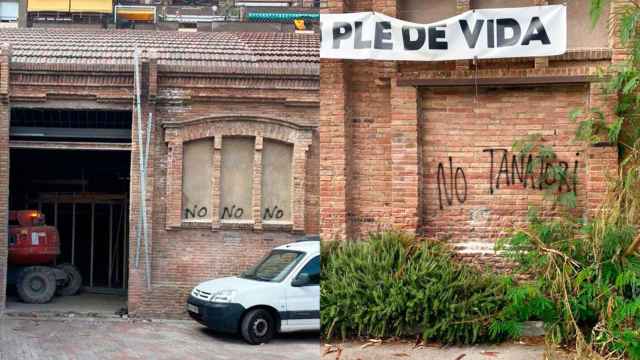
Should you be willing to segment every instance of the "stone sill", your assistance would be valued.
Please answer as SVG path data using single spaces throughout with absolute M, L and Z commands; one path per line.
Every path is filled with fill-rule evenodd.
M 300 232 L 293 229 L 293 223 L 289 221 L 268 221 L 261 223 L 261 227 L 257 227 L 255 222 L 252 220 L 222 220 L 214 226 L 211 220 L 193 220 L 189 221 L 182 221 L 181 226 L 168 226 L 164 228 L 168 231 L 197 229 L 202 230 L 206 229 L 214 232 L 218 231 L 233 230 L 265 231 Z

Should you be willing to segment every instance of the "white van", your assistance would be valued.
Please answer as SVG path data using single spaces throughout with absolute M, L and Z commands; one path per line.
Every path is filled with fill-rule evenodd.
M 309 238 L 275 248 L 256 266 L 236 277 L 221 278 L 204 282 L 194 288 L 187 302 L 187 310 L 191 317 L 202 324 L 215 331 L 231 333 L 240 333 L 249 344 L 267 343 L 277 332 L 315 331 L 320 329 L 320 242 L 315 238 Z

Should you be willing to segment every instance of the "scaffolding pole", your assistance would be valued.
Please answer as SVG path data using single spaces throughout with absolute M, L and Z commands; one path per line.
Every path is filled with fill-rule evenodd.
M 124 205 L 124 210 L 126 215 L 123 215 L 124 221 L 123 246 L 122 271 L 122 287 L 123 289 L 127 287 L 128 273 L 127 271 L 128 269 L 129 241 L 129 219 L 128 215 L 129 211 L 129 200 L 127 200 Z
M 150 141 L 150 130 L 147 131 L 145 144 L 143 143 L 142 130 L 143 132 L 141 101 L 141 87 L 140 60 L 141 50 L 135 49 L 133 54 L 134 62 L 134 66 L 135 104 L 139 150 L 139 167 L 140 189 L 140 214 L 141 218 L 138 222 L 136 238 L 136 244 L 135 267 L 139 268 L 139 259 L 141 244 L 140 236 L 143 238 L 145 249 L 145 275 L 147 288 L 151 288 L 151 281 L 150 264 L 148 242 L 148 232 L 146 210 L 146 162 L 148 149 L 144 148 Z M 150 113 L 146 129 L 150 129 L 152 117 Z
M 116 283 L 120 281 L 120 256 L 118 256 L 120 252 L 120 240 L 121 238 L 124 213 L 124 202 L 120 206 L 120 211 L 118 217 L 118 224 L 116 228 L 117 230 L 115 240 L 115 246 L 113 256 L 110 260 L 113 264 L 113 268 L 115 272 L 115 279 Z
M 72 248 L 71 259 L 72 265 L 76 266 L 75 265 L 75 248 L 76 228 L 76 205 L 75 201 L 72 205 Z
M 52 206 L 58 218 L 58 223 L 67 218 L 61 209 L 61 205 L 67 204 L 71 205 L 70 227 L 71 253 L 71 263 L 76 266 L 76 234 L 82 235 L 80 240 L 88 240 L 90 247 L 90 254 L 83 253 L 83 247 L 78 248 L 80 260 L 89 259 L 88 274 L 84 274 L 89 283 L 89 288 L 93 288 L 96 283 L 96 274 L 101 274 L 102 270 L 96 271 L 97 260 L 107 256 L 106 251 L 102 252 L 97 244 L 102 244 L 98 231 L 100 232 L 98 212 L 98 207 L 109 206 L 108 228 L 107 232 L 109 244 L 109 264 L 108 271 L 109 275 L 108 288 L 114 288 L 114 277 L 116 284 L 121 284 L 125 289 L 128 274 L 126 268 L 128 251 L 127 247 L 128 237 L 127 229 L 128 219 L 127 215 L 128 209 L 127 197 L 121 196 L 95 194 L 85 195 L 80 194 L 66 195 L 61 195 L 40 194 L 38 198 L 31 200 L 34 204 L 40 202 L 45 209 Z M 90 221 L 81 219 L 79 223 L 77 219 L 79 211 L 82 215 L 84 207 L 78 209 L 78 205 L 85 205 L 90 211 Z M 89 226 L 91 233 L 78 232 L 78 226 L 82 229 L 84 225 Z
M 58 204 L 56 201 L 54 204 L 54 226 L 57 230 L 58 228 Z M 54 261 L 54 265 L 57 265 L 57 256 L 56 259 Z
M 109 238 L 109 252 L 108 279 L 108 287 L 111 288 L 112 282 L 113 260 L 113 204 L 109 204 L 109 232 L 108 230 Z
M 94 263 L 94 253 L 95 231 L 95 203 L 91 203 L 91 246 L 90 267 L 90 287 L 93 288 Z

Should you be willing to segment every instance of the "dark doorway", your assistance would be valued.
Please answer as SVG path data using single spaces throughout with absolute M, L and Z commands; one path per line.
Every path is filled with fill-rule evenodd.
M 120 151 L 11 149 L 10 196 L 9 206 L 11 210 L 39 210 L 45 214 L 47 225 L 56 226 L 60 235 L 61 253 L 57 260 L 58 263 L 71 263 L 79 268 L 83 280 L 83 284 L 88 290 L 107 289 L 126 289 L 128 229 L 128 203 L 130 160 L 130 152 Z
M 55 109 L 17 108 L 11 109 L 10 146 L 10 183 L 9 210 L 36 210 L 45 215 L 46 225 L 56 227 L 60 240 L 60 253 L 52 266 L 58 268 L 67 263 L 74 265 L 82 277 L 81 294 L 74 296 L 55 296 L 46 304 L 30 304 L 19 302 L 14 289 L 9 288 L 7 311 L 106 312 L 120 312 L 125 308 L 128 283 L 129 205 L 131 122 L 131 111 L 117 110 Z

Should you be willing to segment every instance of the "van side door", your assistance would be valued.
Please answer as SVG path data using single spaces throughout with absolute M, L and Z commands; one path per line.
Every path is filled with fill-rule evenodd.
M 293 279 L 286 287 L 286 311 L 283 315 L 283 320 L 286 320 L 286 329 L 283 325 L 283 331 L 312 330 L 316 330 L 320 328 L 320 256 L 318 255 L 308 261 Z

